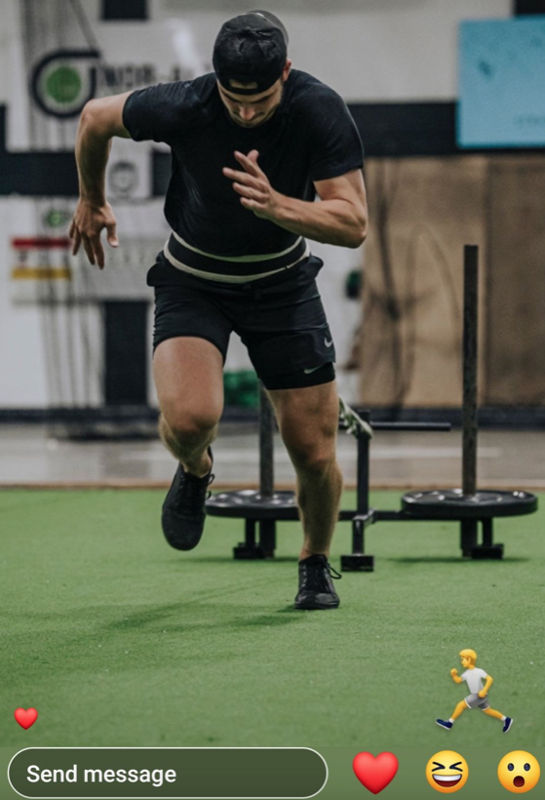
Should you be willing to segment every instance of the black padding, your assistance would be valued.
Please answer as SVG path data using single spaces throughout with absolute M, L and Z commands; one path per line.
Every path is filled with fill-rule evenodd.
M 538 15 L 545 14 L 545 0 L 515 0 L 514 7 L 514 12 L 515 16 L 524 15 Z
M 105 315 L 105 363 L 104 392 L 106 405 L 147 405 L 148 346 L 147 327 L 148 303 L 139 301 L 109 301 L 104 303 Z
M 102 7 L 101 18 L 106 21 L 125 20 L 148 20 L 147 0 L 102 0 Z

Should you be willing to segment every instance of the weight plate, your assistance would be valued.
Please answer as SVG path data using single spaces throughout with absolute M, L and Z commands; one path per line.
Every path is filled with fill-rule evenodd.
M 461 489 L 452 490 L 415 491 L 405 494 L 402 498 L 402 509 L 405 514 L 411 517 L 425 519 L 482 519 L 523 515 L 532 513 L 537 510 L 537 498 L 532 494 L 520 491 L 482 490 L 473 495 L 464 496 Z

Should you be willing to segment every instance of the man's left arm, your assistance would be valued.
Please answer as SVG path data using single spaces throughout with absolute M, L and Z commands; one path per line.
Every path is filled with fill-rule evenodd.
M 493 682 L 493 678 L 489 675 L 487 675 L 484 687 L 483 688 L 478 694 L 479 697 L 484 699 L 486 696 Z
M 321 202 L 311 202 L 285 196 L 274 190 L 265 174 L 258 164 L 258 153 L 254 149 L 247 156 L 237 151 L 235 156 L 245 171 L 224 168 L 224 174 L 233 181 L 233 188 L 240 196 L 241 204 L 257 216 L 268 220 L 291 232 L 323 243 L 353 248 L 359 247 L 366 238 L 368 223 L 366 193 L 362 172 L 358 169 L 337 177 L 314 182 L 315 188 Z

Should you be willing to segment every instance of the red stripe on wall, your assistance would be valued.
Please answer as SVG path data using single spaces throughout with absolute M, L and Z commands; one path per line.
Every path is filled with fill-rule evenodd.
M 58 248 L 69 249 L 71 242 L 68 237 L 30 237 L 28 238 L 14 238 L 11 240 L 11 244 L 14 249 L 47 249 Z

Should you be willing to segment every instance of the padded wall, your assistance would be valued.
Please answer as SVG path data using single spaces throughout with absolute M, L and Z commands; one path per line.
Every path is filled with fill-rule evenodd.
M 436 159 L 369 159 L 366 170 L 371 220 L 370 234 L 365 254 L 364 283 L 364 320 L 361 347 L 361 402 L 372 406 L 457 407 L 461 401 L 462 268 L 464 243 L 480 245 L 480 340 L 479 401 L 481 405 L 539 406 L 545 402 L 545 157 L 504 155 Z

